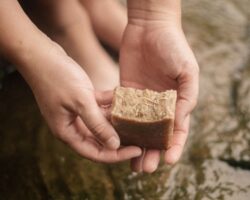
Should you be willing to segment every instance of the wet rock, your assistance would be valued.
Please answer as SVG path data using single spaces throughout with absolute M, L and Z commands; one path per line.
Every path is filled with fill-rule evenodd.
M 248 200 L 250 193 L 250 187 L 249 176 L 250 172 L 245 170 L 234 168 L 224 162 L 218 160 L 209 159 L 205 160 L 199 160 L 191 163 L 185 164 L 181 164 L 175 167 L 172 171 L 171 175 L 168 180 L 169 187 L 165 195 L 161 199 L 182 199 L 191 200 L 195 199 L 200 200 L 217 199 L 236 200 L 234 199 Z
M 183 1 L 183 17 L 184 27 L 187 33 L 191 34 L 190 36 L 191 40 L 196 44 L 194 48 L 205 51 L 217 44 L 223 42 L 228 42 L 232 43 L 239 39 L 246 38 L 246 32 L 248 24 L 247 17 L 230 1 L 216 1 L 202 0 L 198 1 L 192 0 Z M 249 1 L 247 4 L 241 4 L 245 6 L 249 5 Z
M 157 171 L 152 174 L 140 173 L 132 173 L 128 166 L 123 164 L 118 164 L 110 167 L 110 175 L 114 181 L 116 198 L 119 199 L 129 200 L 140 199 L 160 199 L 165 193 L 167 189 L 166 184 L 165 184 L 171 170 L 170 167 L 166 167 L 165 165 L 161 164 Z
M 7 199 L 16 199 L 17 195 L 22 199 L 139 199 L 176 199 L 180 200 L 235 199 L 245 200 L 249 199 L 250 183 L 250 77 L 249 63 L 250 47 L 249 38 L 250 16 L 249 11 L 250 1 L 223 0 L 219 1 L 203 0 L 198 1 L 192 0 L 185 0 L 183 4 L 183 19 L 185 31 L 191 44 L 194 49 L 201 68 L 200 81 L 200 89 L 199 103 L 193 115 L 190 136 L 181 161 L 172 167 L 161 165 L 157 172 L 151 175 L 131 173 L 127 163 L 112 165 L 104 165 L 93 163 L 79 157 L 60 142 L 53 138 L 45 124 L 42 120 L 37 107 L 30 91 L 19 76 L 8 76 L 8 80 L 4 81 L 3 88 L 0 92 L 0 135 L 5 139 L 0 140 L 0 197 Z M 16 195 L 12 192 L 14 187 Z
M 191 134 L 185 153 L 186 157 L 170 171 L 170 175 L 166 183 L 168 188 L 162 199 L 234 199 L 238 198 L 243 200 L 248 199 L 249 195 L 250 163 L 250 154 L 249 147 L 250 141 L 249 120 L 249 111 L 250 101 L 249 94 L 250 88 L 249 79 L 249 58 L 250 52 L 248 34 L 249 23 L 247 14 L 239 9 L 235 4 L 229 1 L 193 1 L 184 1 L 184 26 L 189 39 L 196 53 L 201 68 L 200 81 L 200 89 L 199 104 L 193 116 Z M 250 6 L 250 2 L 245 3 Z

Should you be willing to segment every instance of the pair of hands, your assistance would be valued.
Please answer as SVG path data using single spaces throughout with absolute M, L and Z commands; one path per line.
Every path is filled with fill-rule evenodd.
M 105 106 L 110 104 L 112 99 L 112 92 L 96 92 L 91 82 L 81 67 L 65 54 L 64 51 L 54 44 L 54 48 L 50 51 L 50 57 L 47 61 L 49 64 L 40 69 L 38 73 L 32 75 L 31 86 L 42 113 L 53 133 L 83 157 L 99 162 L 111 163 L 129 159 L 132 159 L 132 170 L 138 171 L 152 172 L 157 169 L 161 152 L 157 150 L 149 150 L 143 151 L 138 147 L 120 147 L 119 137 L 107 119 L 110 111 Z M 122 86 L 127 86 L 139 88 L 147 88 L 159 91 L 163 91 L 169 89 L 176 89 L 178 94 L 176 109 L 176 117 L 174 131 L 170 148 L 164 152 L 165 163 L 174 164 L 180 157 L 188 134 L 190 114 L 196 103 L 198 92 L 198 77 L 199 69 L 193 54 L 179 25 L 168 20 L 160 20 L 141 23 L 141 21 L 130 21 L 125 31 L 120 54 L 121 82 Z

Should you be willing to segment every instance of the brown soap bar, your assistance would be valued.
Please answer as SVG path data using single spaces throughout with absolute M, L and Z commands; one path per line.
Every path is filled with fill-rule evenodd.
M 132 88 L 118 87 L 115 90 L 114 99 L 113 97 L 111 116 L 111 121 L 119 136 L 121 140 L 121 144 L 126 146 L 129 145 L 133 145 L 142 147 L 150 149 L 167 149 L 170 136 L 173 134 L 174 122 L 176 100 L 177 96 L 176 91 L 170 90 L 163 92 L 158 92 L 146 89 L 147 90 L 141 90 Z

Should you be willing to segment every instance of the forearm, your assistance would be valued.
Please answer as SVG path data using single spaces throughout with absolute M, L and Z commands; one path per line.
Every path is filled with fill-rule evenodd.
M 175 23 L 180 23 L 181 21 L 181 0 L 128 0 L 128 14 L 129 22 L 133 21 L 132 22 L 132 23 L 144 20 L 149 21 L 164 21 L 162 20 L 168 21 L 172 21 Z M 138 22 L 141 23 L 143 22 Z
M 0 53 L 17 66 L 17 69 L 21 72 L 23 76 L 27 79 L 31 76 L 30 73 L 35 70 L 39 61 L 46 59 L 46 55 L 51 48 L 52 50 L 52 43 L 47 36 L 42 33 L 30 20 L 23 11 L 19 4 L 16 0 L 1 0 L 0 5 Z

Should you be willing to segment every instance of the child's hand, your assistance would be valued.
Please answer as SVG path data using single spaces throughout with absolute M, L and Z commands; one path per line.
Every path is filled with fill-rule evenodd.
M 119 148 L 120 144 L 119 139 L 117 134 L 105 116 L 107 112 L 101 108 L 101 104 L 109 104 L 112 98 L 112 93 L 98 92 L 94 91 L 92 84 L 83 69 L 70 58 L 66 54 L 59 46 L 54 43 L 33 24 L 25 14 L 16 0 L 4 0 L 0 2 L 0 51 L 8 59 L 16 65 L 18 69 L 32 89 L 41 111 L 44 117 L 55 136 L 62 140 L 78 153 L 82 156 L 91 160 L 102 162 L 116 162 L 138 156 L 142 153 L 139 147 L 133 147 Z
M 56 46 L 49 53 L 43 63 L 39 63 L 26 78 L 31 86 L 41 111 L 49 126 L 55 135 L 82 156 L 91 160 L 110 163 L 111 162 L 117 162 L 141 155 L 141 150 L 137 147 L 127 147 L 118 149 L 120 144 L 118 135 L 105 117 L 108 114 L 106 110 L 101 108 L 102 106 L 111 104 L 112 98 L 112 91 L 108 92 L 95 92 L 89 79 L 81 67 Z
M 171 89 L 177 90 L 178 96 L 177 100 L 174 133 L 170 142 L 170 146 L 164 154 L 165 162 L 169 164 L 175 163 L 180 157 L 188 135 L 189 127 L 190 114 L 196 104 L 198 93 L 198 78 L 199 70 L 197 62 L 186 40 L 181 27 L 179 6 L 181 2 L 177 1 L 159 0 L 153 1 L 139 0 L 135 1 L 131 0 L 128 5 L 129 23 L 125 32 L 120 56 L 121 74 L 121 85 L 142 88 L 148 88 L 160 91 Z M 137 158 L 132 161 L 132 168 L 136 171 L 140 171 L 153 172 L 157 168 L 160 158 L 160 151 L 154 150 L 147 150 L 144 156 Z

